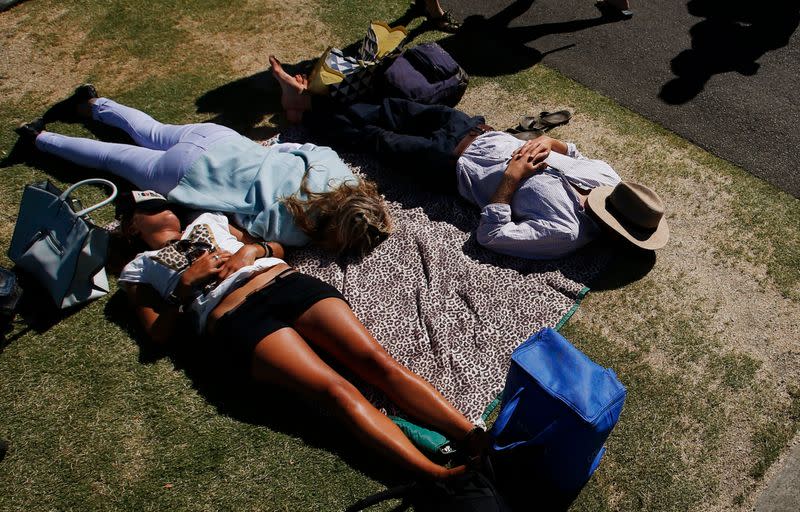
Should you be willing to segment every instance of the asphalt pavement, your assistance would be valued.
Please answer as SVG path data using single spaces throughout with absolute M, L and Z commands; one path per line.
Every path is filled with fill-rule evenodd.
M 498 0 L 442 0 L 443 6 L 465 22 L 463 33 L 446 39 L 445 46 L 468 71 L 477 75 L 498 75 L 516 72 L 540 61 L 594 90 L 601 93 L 797 197 L 800 197 L 800 88 L 796 84 L 800 71 L 800 1 L 780 1 L 764 3 L 741 0 L 687 0 L 631 1 L 634 17 L 624 21 L 602 16 L 592 0 L 525 0 L 514 2 Z

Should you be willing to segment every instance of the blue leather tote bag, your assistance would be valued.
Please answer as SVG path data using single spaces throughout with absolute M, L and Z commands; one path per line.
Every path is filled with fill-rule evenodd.
M 604 444 L 620 415 L 627 391 L 613 371 L 596 364 L 552 328 L 543 328 L 514 351 L 503 394 L 503 407 L 491 430 L 493 458 L 500 482 L 512 496 L 521 491 L 542 510 L 564 510 L 576 496 L 598 466 L 605 451 Z
M 56 306 L 63 309 L 97 298 L 110 292 L 105 267 L 109 236 L 107 231 L 92 224 L 86 217 L 89 213 L 111 202 L 116 197 L 117 189 L 113 183 L 104 179 L 96 178 L 80 181 L 62 192 L 49 182 L 27 185 L 24 190 L 17 220 L 8 253 L 9 257 L 22 269 L 32 274 L 49 293 Z M 104 185 L 111 189 L 110 195 L 95 205 L 75 212 L 70 205 L 70 194 L 78 188 L 88 184 Z

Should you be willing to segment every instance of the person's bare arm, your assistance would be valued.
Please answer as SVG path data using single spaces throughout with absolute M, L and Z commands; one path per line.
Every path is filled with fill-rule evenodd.
M 163 300 L 151 286 L 144 284 L 129 284 L 126 288 L 129 300 L 135 311 L 137 317 L 149 338 L 157 344 L 165 344 L 169 341 L 180 318 L 179 306 L 170 304 Z
M 550 153 L 552 144 L 540 137 L 532 141 L 529 141 L 514 152 L 498 187 L 490 200 L 491 203 L 510 204 L 514 194 L 522 182 L 546 166 L 545 159 Z M 546 138 L 559 143 L 554 139 Z
M 538 148 L 544 148 L 549 151 L 554 151 L 561 154 L 566 155 L 568 154 L 568 145 L 563 141 L 544 135 L 543 135 L 525 143 L 519 150 L 521 150 L 527 146 L 533 149 Z
M 236 239 L 245 244 L 242 248 L 240 248 L 226 264 L 219 275 L 220 281 L 245 266 L 252 265 L 257 258 L 264 257 L 270 253 L 261 245 L 261 240 L 253 236 L 243 229 L 231 222 L 230 217 L 228 227 L 230 232 Z M 284 248 L 280 243 L 271 241 L 266 243 L 272 251 L 272 256 L 283 259 L 285 252 Z
M 162 299 L 152 287 L 146 284 L 129 283 L 126 287 L 129 299 L 144 330 L 154 343 L 163 344 L 169 341 L 180 319 L 180 304 L 188 304 L 192 300 L 194 291 L 199 286 L 215 278 L 221 271 L 222 267 L 232 255 L 226 251 L 220 251 L 213 253 L 207 253 L 201 256 L 188 268 L 182 274 L 172 294 L 177 298 L 177 304 L 172 304 Z

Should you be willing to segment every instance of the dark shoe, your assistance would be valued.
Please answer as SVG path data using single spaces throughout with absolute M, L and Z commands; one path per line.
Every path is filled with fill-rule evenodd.
M 633 18 L 633 11 L 626 9 L 620 9 L 603 0 L 601 0 L 595 3 L 595 7 L 599 10 L 604 18 L 615 20 L 625 20 Z
M 451 13 L 449 11 L 445 11 L 441 17 L 433 17 L 428 14 L 428 22 L 437 30 L 447 33 L 456 33 L 461 28 L 461 24 L 453 18 Z
M 454 19 L 449 11 L 445 11 L 441 16 L 434 16 L 427 12 L 424 0 L 416 0 L 410 5 L 409 12 L 413 15 L 426 17 L 429 23 L 437 30 L 448 33 L 456 33 L 462 25 Z
M 88 104 L 89 100 L 98 97 L 97 91 L 93 85 L 88 83 L 77 87 L 71 96 L 55 104 L 44 114 L 43 119 L 47 122 L 57 121 L 68 122 L 79 122 L 86 119 L 86 113 L 81 111 L 82 106 Z
M 20 137 L 24 144 L 33 147 L 36 139 L 41 132 L 45 129 L 45 121 L 41 118 L 40 118 L 25 124 L 21 125 L 15 129 L 16 132 Z

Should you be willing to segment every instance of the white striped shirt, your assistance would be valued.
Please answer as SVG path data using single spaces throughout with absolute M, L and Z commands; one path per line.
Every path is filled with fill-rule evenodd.
M 546 161 L 551 165 L 558 165 L 562 170 L 549 166 L 523 182 L 514 195 L 511 204 L 489 203 L 497 189 L 513 152 L 525 143 L 507 133 L 492 131 L 480 136 L 466 149 L 457 162 L 458 190 L 464 198 L 482 208 L 481 218 L 477 231 L 477 239 L 480 244 L 499 253 L 531 259 L 548 259 L 561 257 L 585 245 L 600 233 L 600 229 L 580 204 L 579 195 L 571 185 L 587 190 L 604 185 L 615 186 L 621 179 L 606 162 L 584 158 L 570 142 L 567 156 L 576 161 L 564 160 L 565 156 L 552 154 Z

